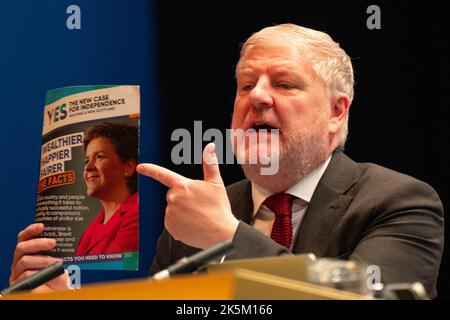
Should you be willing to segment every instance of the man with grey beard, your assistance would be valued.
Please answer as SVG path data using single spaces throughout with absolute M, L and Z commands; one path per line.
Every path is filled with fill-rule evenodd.
M 139 164 L 136 171 L 159 181 L 170 188 L 166 197 L 165 228 L 159 240 L 151 271 L 154 273 L 197 251 L 231 239 L 234 246 L 233 252 L 226 256 L 227 260 L 313 252 L 316 256 L 355 260 L 380 267 L 382 283 L 414 282 L 419 281 L 424 285 L 430 297 L 436 296 L 436 282 L 443 249 L 443 208 L 438 196 L 430 186 L 413 178 L 370 163 L 355 163 L 342 152 L 347 135 L 347 126 L 354 85 L 352 64 L 347 54 L 325 33 L 290 24 L 265 28 L 254 34 L 244 43 L 236 70 L 237 89 L 232 120 L 232 130 L 250 132 L 249 142 L 239 149 L 233 136 L 235 156 L 239 159 L 248 159 L 266 149 L 271 158 L 278 161 L 277 171 L 270 175 L 262 174 L 266 161 L 241 163 L 247 179 L 225 187 L 221 177 L 214 144 L 208 144 L 203 151 L 204 180 L 192 180 L 154 164 Z M 19 235 L 12 272 L 18 275 L 47 266 L 52 260 L 32 260 L 32 254 L 55 246 L 55 242 L 33 239 L 42 233 L 42 228 L 30 226 Z M 62 276 L 41 289 L 56 290 L 63 281 Z M 42 243 L 37 252 L 35 248 L 38 240 Z
M 349 108 L 353 98 L 353 68 L 349 57 L 327 34 L 290 24 L 266 28 L 254 34 L 244 43 L 236 70 L 237 89 L 232 120 L 232 130 L 250 130 L 258 143 L 247 143 L 244 148 L 233 148 L 237 159 L 248 159 L 262 149 L 270 151 L 271 158 L 279 160 L 279 170 L 273 175 L 261 174 L 262 164 L 243 162 L 242 167 L 247 179 L 225 188 L 219 170 L 213 144 L 206 145 L 204 152 L 204 181 L 190 180 L 166 169 L 150 164 L 140 164 L 137 169 L 139 173 L 149 176 L 168 186 L 165 229 L 159 241 L 151 272 L 157 272 L 183 257 L 231 238 L 235 248 L 226 260 L 311 252 L 317 256 L 356 260 L 380 267 L 382 283 L 421 282 L 431 297 L 436 296 L 436 283 L 443 247 L 443 208 L 438 196 L 430 186 L 413 178 L 373 164 L 354 162 L 342 153 L 347 135 Z M 278 144 L 269 143 L 277 138 Z

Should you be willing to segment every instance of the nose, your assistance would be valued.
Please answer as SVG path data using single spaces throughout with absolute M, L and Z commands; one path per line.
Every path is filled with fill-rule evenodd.
M 269 108 L 273 106 L 273 98 L 271 93 L 271 89 L 270 80 L 265 76 L 261 76 L 256 84 L 251 91 L 249 95 L 250 102 L 253 108 L 259 111 L 264 108 Z
M 88 159 L 84 166 L 84 171 L 91 171 L 95 169 L 94 163 L 94 159 L 90 159 L 89 161 Z

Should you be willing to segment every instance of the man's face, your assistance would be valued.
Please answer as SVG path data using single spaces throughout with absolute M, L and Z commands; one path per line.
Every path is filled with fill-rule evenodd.
M 237 90 L 232 121 L 232 128 L 246 130 L 252 128 L 256 130 L 274 128 L 279 130 L 279 149 L 270 151 L 279 153 L 280 165 L 280 170 L 293 171 L 286 168 L 295 164 L 299 165 L 302 172 L 296 174 L 301 176 L 306 174 L 326 159 L 328 134 L 328 121 L 331 110 L 331 100 L 330 95 L 322 79 L 316 75 L 309 62 L 303 58 L 297 50 L 282 44 L 262 47 L 248 47 L 240 61 L 237 71 Z M 246 152 L 258 152 L 259 144 L 247 146 Z M 243 165 L 245 171 L 251 171 L 249 166 Z M 290 175 L 294 173 L 285 172 L 281 175 Z M 272 136 L 268 134 L 268 142 Z M 270 144 L 266 147 L 270 150 Z
M 84 178 L 87 188 L 87 194 L 90 196 L 95 197 L 101 200 L 107 200 L 114 197 L 116 191 L 119 186 L 126 186 L 127 181 L 125 177 L 126 165 L 117 154 L 110 140 L 104 137 L 99 137 L 93 139 L 88 145 L 86 149 L 84 172 Z

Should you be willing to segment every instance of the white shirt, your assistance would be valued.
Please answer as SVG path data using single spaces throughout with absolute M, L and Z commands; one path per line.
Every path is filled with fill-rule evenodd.
M 296 184 L 285 192 L 296 197 L 293 202 L 292 211 L 293 239 L 295 239 L 300 225 L 306 211 L 307 207 L 318 184 L 330 161 L 332 156 L 330 155 L 322 164 L 308 174 Z M 264 205 L 262 205 L 266 198 L 272 195 L 273 193 L 261 187 L 253 182 L 251 181 L 252 189 L 253 213 L 252 226 L 269 237 L 270 237 L 273 224 L 275 219 L 275 215 L 269 208 Z M 290 250 L 292 250 L 295 241 L 292 241 Z

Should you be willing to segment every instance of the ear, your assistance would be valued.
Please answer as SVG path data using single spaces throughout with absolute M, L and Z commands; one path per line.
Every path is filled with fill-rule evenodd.
M 137 161 L 133 159 L 128 159 L 124 164 L 124 173 L 127 178 L 131 177 L 134 173 L 136 171 Z
M 329 134 L 337 134 L 342 126 L 343 126 L 348 114 L 350 106 L 350 100 L 346 95 L 340 94 L 333 98 L 331 108 L 331 113 L 329 123 Z

